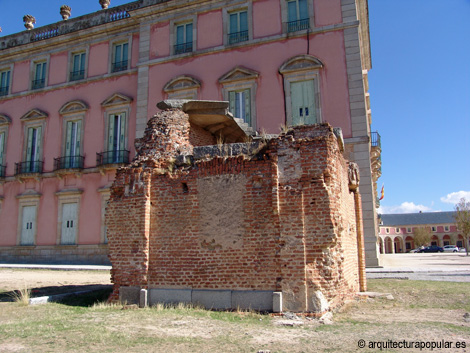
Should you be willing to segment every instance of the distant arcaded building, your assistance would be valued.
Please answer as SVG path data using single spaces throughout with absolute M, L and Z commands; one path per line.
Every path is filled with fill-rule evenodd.
M 455 212 L 421 212 L 417 213 L 397 214 L 384 214 L 380 215 L 379 233 L 380 249 L 380 253 L 397 253 L 408 252 L 416 247 L 414 243 L 414 235 L 413 233 L 416 228 L 424 227 L 429 229 L 432 235 L 430 245 L 436 245 L 442 247 L 446 245 L 455 245 L 459 247 L 464 247 L 464 239 L 457 229 L 454 216 Z
M 282 125 L 293 126 L 326 122 L 343 130 L 346 159 L 356 162 L 360 170 L 366 258 L 367 265 L 378 265 L 376 201 L 376 182 L 380 174 L 380 140 L 377 133 L 372 133 L 367 73 L 371 64 L 367 0 L 343 0 L 183 1 L 141 0 L 36 28 L 32 16 L 25 16 L 26 31 L 0 38 L 0 261 L 34 262 L 108 263 L 108 250 L 104 212 L 117 169 L 135 157 L 134 140 L 143 136 L 147 121 L 154 113 L 157 102 L 171 98 L 227 101 L 229 110 L 242 130 L 249 134 L 261 133 L 278 134 Z M 213 124 L 209 130 L 215 135 L 227 126 Z M 68 17 L 70 9 L 63 8 L 62 12 Z

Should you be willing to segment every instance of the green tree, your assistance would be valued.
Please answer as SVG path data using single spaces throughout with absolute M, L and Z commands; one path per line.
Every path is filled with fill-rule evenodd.
M 414 243 L 416 247 L 420 247 L 429 244 L 431 240 L 431 232 L 429 228 L 422 227 L 418 227 L 413 230 L 414 239 Z
M 454 217 L 456 222 L 457 228 L 463 237 L 468 257 L 469 253 L 469 248 L 470 226 L 470 203 L 465 198 L 461 198 L 459 203 L 455 207 L 455 213 Z

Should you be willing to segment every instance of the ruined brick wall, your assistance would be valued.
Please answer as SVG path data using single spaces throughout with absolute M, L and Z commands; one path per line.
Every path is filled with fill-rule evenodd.
M 217 144 L 217 140 L 215 136 L 208 131 L 207 131 L 200 127 L 194 124 L 190 124 L 190 126 L 189 143 L 193 146 L 202 146 L 213 145 Z
M 196 141 L 197 129 L 186 131 L 187 116 L 176 111 L 162 113 L 151 120 L 145 137 L 139 141 L 141 151 L 131 166 L 120 169 L 112 189 L 112 198 L 106 213 L 114 289 L 112 299 L 117 299 L 124 288 L 262 291 L 282 292 L 284 310 L 311 312 L 323 312 L 340 305 L 359 290 L 359 270 L 355 198 L 355 194 L 349 190 L 348 163 L 344 159 L 337 138 L 328 124 L 295 128 L 277 138 L 255 144 L 237 144 L 223 147 L 193 147 L 190 141 Z M 167 146 L 179 146 L 181 152 L 162 157 L 163 150 L 171 154 Z M 181 126 L 185 133 L 175 133 L 174 126 Z M 204 141 L 205 129 L 200 141 Z M 174 128 L 165 128 L 170 123 Z

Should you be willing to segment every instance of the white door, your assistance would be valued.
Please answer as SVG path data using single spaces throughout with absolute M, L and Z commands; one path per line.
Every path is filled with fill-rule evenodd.
M 76 240 L 77 220 L 77 203 L 67 203 L 62 205 L 62 217 L 61 240 L 61 244 L 65 245 L 69 245 L 76 244 Z
M 314 124 L 317 123 L 315 107 L 315 97 L 314 82 L 315 81 L 311 80 L 296 82 L 291 83 L 292 116 L 292 124 L 295 125 Z
M 22 245 L 34 245 L 34 238 L 36 227 L 36 206 L 24 206 L 22 209 L 22 227 L 20 243 Z

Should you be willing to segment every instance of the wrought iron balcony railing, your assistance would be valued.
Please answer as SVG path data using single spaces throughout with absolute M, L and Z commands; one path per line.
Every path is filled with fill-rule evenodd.
M 6 165 L 0 165 L 0 178 L 4 178 L 6 175 Z
M 35 173 L 39 173 L 39 174 L 43 172 L 43 166 L 44 162 L 42 161 L 25 161 L 23 162 L 15 163 L 16 169 L 16 171 L 15 175 L 26 174 Z
M 74 71 L 70 72 L 70 81 L 74 81 L 83 79 L 85 75 L 85 71 L 83 70 L 76 70 L 78 71 Z
M 379 133 L 377 132 L 371 132 L 371 147 L 376 147 L 381 148 L 381 137 Z
M 116 150 L 112 151 L 106 151 L 101 153 L 97 153 L 97 166 L 107 165 L 112 164 L 122 164 L 129 163 L 129 153 L 131 153 L 127 150 Z
M 68 169 L 83 169 L 84 165 L 84 157 L 79 155 L 77 156 L 65 156 L 57 158 L 54 158 L 54 169 L 55 171 L 59 170 Z
M 117 72 L 127 70 L 128 66 L 128 60 L 124 60 L 124 61 L 117 62 L 113 62 L 112 65 L 112 72 Z
M 236 32 L 228 34 L 229 44 L 233 44 L 241 42 L 248 41 L 249 39 L 249 37 L 248 30 L 244 31 Z
M 188 42 L 186 43 L 176 44 L 174 47 L 174 53 L 175 55 L 185 53 L 194 51 L 193 50 L 193 44 L 192 42 Z
M 44 79 L 33 80 L 32 83 L 32 88 L 33 90 L 36 89 L 44 88 L 45 86 L 45 79 L 43 78 Z
M 9 86 L 2 86 L 4 87 L 0 87 L 0 96 L 4 96 L 8 95 L 9 90 Z
M 303 19 L 292 21 L 287 22 L 287 31 L 289 32 L 293 32 L 306 29 L 309 29 L 310 25 L 309 24 L 309 18 L 304 18 L 306 19 Z

